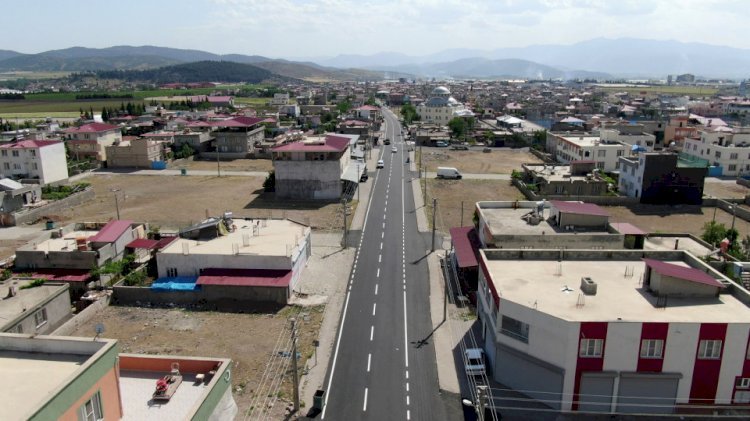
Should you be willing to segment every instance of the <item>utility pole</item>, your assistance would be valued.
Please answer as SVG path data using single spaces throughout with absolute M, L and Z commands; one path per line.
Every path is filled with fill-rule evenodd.
M 341 204 L 342 202 L 343 224 L 343 233 L 342 244 L 342 248 L 346 248 L 347 246 L 347 225 L 346 204 L 346 199 L 342 199 Z
M 300 407 L 299 396 L 299 383 L 298 372 L 297 349 L 297 339 L 296 320 L 292 317 L 291 322 L 292 347 L 293 371 L 294 399 L 294 412 L 298 412 Z
M 360 178 L 361 179 L 362 174 L 361 173 L 360 166 L 361 165 L 357 164 L 357 174 Z M 359 183 L 357 186 L 357 197 L 358 203 L 360 200 L 360 192 Z M 360 181 L 362 180 L 358 180 Z
M 461 201 L 461 217 L 460 222 L 461 220 L 461 225 L 459 226 L 463 226 L 464 216 L 464 201 Z
M 118 221 L 120 218 L 119 204 L 118 199 L 118 195 L 119 189 L 115 189 L 117 188 L 110 190 L 113 192 L 115 201 L 116 209 L 116 215 Z
M 427 170 L 425 167 L 424 172 L 424 179 L 423 198 L 423 204 L 426 203 L 427 189 L 427 177 L 426 172 L 427 174 Z
M 435 223 L 436 215 L 437 199 L 433 197 L 432 222 L 432 232 L 431 251 L 434 252 L 435 250 L 435 238 L 436 228 Z
M 487 390 L 487 386 L 483 385 L 479 385 L 477 388 L 477 397 L 478 403 L 477 401 L 478 421 L 485 421 L 485 403 Z
M 221 177 L 220 166 L 220 156 L 219 147 L 217 144 L 216 149 L 217 168 L 217 173 L 219 178 Z
M 447 319 L 447 309 L 448 293 L 448 289 L 447 285 L 443 285 L 444 293 L 444 297 L 443 316 L 443 320 L 442 320 L 444 323 Z M 446 253 L 445 252 L 444 258 L 448 258 L 448 254 Z M 446 279 L 446 282 L 453 282 L 449 279 Z

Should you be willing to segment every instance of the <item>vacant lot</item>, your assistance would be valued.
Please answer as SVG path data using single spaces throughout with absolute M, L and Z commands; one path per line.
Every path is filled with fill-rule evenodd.
M 435 172 L 438 166 L 456 167 L 460 172 L 470 174 L 509 174 L 514 170 L 520 170 L 523 163 L 541 163 L 541 161 L 525 149 L 494 149 L 489 153 L 484 153 L 480 150 L 454 151 L 447 148 L 425 147 L 417 149 L 417 153 L 422 148 L 423 158 L 422 165 L 426 166 L 428 172 Z M 419 156 L 417 156 L 417 162 L 419 162 Z
M 744 186 L 735 183 L 721 182 L 712 182 L 706 181 L 704 184 L 704 196 L 711 196 L 719 198 L 743 198 L 750 193 L 750 189 Z
M 313 339 L 317 338 L 323 314 L 323 306 L 306 308 L 296 307 L 286 307 L 278 312 L 270 314 L 242 314 L 192 311 L 173 309 L 139 308 L 110 306 L 89 322 L 73 332 L 72 336 L 93 337 L 96 323 L 103 323 L 105 327 L 104 337 L 118 339 L 121 352 L 130 353 L 156 354 L 231 358 L 233 362 L 232 373 L 232 383 L 234 398 L 240 410 L 237 418 L 242 419 L 253 404 L 258 407 L 264 407 L 272 401 L 268 394 L 285 402 L 289 401 L 292 393 L 290 357 L 274 354 L 274 348 L 289 351 L 289 347 L 276 347 L 277 338 L 287 338 L 290 317 L 295 316 L 298 320 L 300 367 L 304 367 L 307 360 L 313 357 Z M 268 366 L 276 382 L 260 382 Z M 283 411 L 284 405 L 277 402 L 273 413 Z
M 438 230 L 447 233 L 450 228 L 472 224 L 473 213 L 477 201 L 498 201 L 525 200 L 522 194 L 506 180 L 449 180 L 427 179 L 427 205 L 426 214 L 430 220 L 432 213 L 432 198 L 436 198 L 438 211 L 436 215 L 436 225 Z M 463 222 L 461 218 L 463 202 Z
M 217 216 L 226 211 L 233 211 L 236 217 L 279 218 L 286 217 L 310 225 L 316 230 L 341 229 L 341 205 L 337 203 L 305 201 L 283 201 L 275 199 L 273 194 L 264 193 L 262 189 L 263 177 L 258 177 L 154 176 L 120 175 L 92 175 L 85 180 L 95 189 L 96 197 L 91 202 L 47 217 L 64 222 L 83 221 L 104 221 L 114 218 L 116 214 L 115 194 L 117 194 L 121 218 L 153 223 L 161 227 L 180 228 L 205 219 L 206 215 Z
M 229 161 L 220 161 L 219 165 L 222 171 L 273 171 L 273 162 L 269 159 L 236 159 Z M 174 161 L 169 164 L 169 168 L 178 169 L 182 168 L 198 170 L 209 170 L 213 171 L 217 170 L 217 162 L 214 160 L 204 160 L 183 159 Z
M 629 222 L 648 232 L 661 233 L 689 233 L 700 237 L 704 224 L 711 221 L 714 216 L 714 209 L 716 209 L 715 218 L 717 222 L 724 224 L 728 229 L 732 225 L 732 215 L 720 209 L 711 207 L 687 206 L 640 205 L 629 207 L 608 207 L 604 208 L 610 213 L 610 222 Z M 739 218 L 735 219 L 735 227 L 739 232 L 741 238 L 750 233 L 750 223 Z

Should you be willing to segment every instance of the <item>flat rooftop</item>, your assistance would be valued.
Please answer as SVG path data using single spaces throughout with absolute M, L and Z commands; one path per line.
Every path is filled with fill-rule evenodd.
M 547 220 L 550 215 L 550 209 L 544 209 L 543 214 L 545 219 L 537 225 L 530 225 L 521 217 L 533 210 L 530 208 L 482 208 L 482 213 L 489 227 L 490 231 L 493 236 L 509 235 L 526 235 L 559 234 L 576 235 L 570 231 L 566 231 L 561 227 L 552 225 Z M 588 234 L 597 233 L 604 235 L 610 235 L 606 230 L 586 229 L 577 228 L 577 232 L 584 232 Z
M 3 381 L 6 386 L 0 394 L 0 419 L 8 420 L 21 419 L 37 409 L 48 400 L 52 393 L 72 375 L 89 359 L 90 355 L 63 354 L 38 352 L 0 351 L 0 373 L 2 373 Z
M 578 146 L 583 147 L 591 147 L 595 146 L 600 147 L 612 147 L 621 148 L 624 144 L 614 141 L 607 141 L 603 142 L 600 136 L 559 136 L 563 139 Z
M 120 382 L 119 380 L 124 415 L 122 421 L 130 420 L 135 421 L 145 420 L 178 421 L 188 419 L 194 406 L 203 400 L 202 395 L 208 388 L 203 382 L 196 384 L 195 379 L 196 374 L 182 373 L 183 381 L 169 401 L 152 401 L 152 395 L 155 389 L 156 381 L 169 373 L 163 372 L 120 370 Z
M 500 299 L 517 303 L 568 321 L 607 321 L 690 322 L 694 323 L 717 322 L 737 322 L 746 323 L 750 316 L 750 309 L 730 294 L 722 294 L 717 298 L 687 298 L 681 299 L 669 297 L 666 308 L 656 308 L 657 298 L 641 288 L 641 277 L 645 269 L 645 262 L 638 260 L 547 260 L 511 260 L 489 259 L 487 265 Z M 584 306 L 578 306 L 581 277 L 589 277 L 597 283 L 597 295 L 584 295 Z M 667 261 L 673 264 L 689 267 L 684 261 Z M 632 271 L 633 276 L 625 277 L 626 270 Z
M 235 231 L 223 236 L 208 240 L 177 239 L 168 246 L 160 251 L 160 253 L 171 254 L 183 254 L 183 244 L 187 244 L 188 254 L 214 254 L 233 255 L 235 244 L 238 249 L 239 254 L 251 254 L 269 256 L 287 256 L 289 252 L 288 247 L 296 247 L 303 238 L 308 227 L 285 219 L 279 220 L 248 220 L 234 219 L 233 223 L 236 227 Z
M 675 241 L 678 240 L 677 246 L 679 250 L 685 250 L 698 257 L 702 257 L 709 254 L 713 251 L 699 242 L 689 237 L 678 237 L 662 236 L 651 234 L 645 239 L 644 250 L 675 250 Z
M 65 234 L 60 238 L 50 238 L 40 242 L 35 245 L 31 244 L 31 250 L 50 251 L 54 251 L 58 252 L 63 251 L 73 251 L 77 250 L 76 238 L 85 238 L 87 239 L 99 233 L 99 231 L 91 230 L 76 230 Z
M 571 167 L 568 165 L 550 166 L 552 165 L 525 165 L 530 170 L 537 176 L 543 177 L 549 181 L 566 181 L 570 182 L 572 180 L 586 180 L 588 179 L 586 175 L 571 175 Z M 590 181 L 603 182 L 603 181 L 593 177 Z
M 17 295 L 11 298 L 7 298 L 10 286 L 6 281 L 5 285 L 0 286 L 0 327 L 4 327 L 9 322 L 13 320 L 25 311 L 52 296 L 58 295 L 66 286 L 62 284 L 45 284 L 37 287 L 25 289 L 19 289 L 26 282 L 18 282 L 16 286 Z

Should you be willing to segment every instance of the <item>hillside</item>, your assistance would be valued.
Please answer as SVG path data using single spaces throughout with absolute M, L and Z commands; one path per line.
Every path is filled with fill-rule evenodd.
M 100 71 L 96 72 L 97 76 L 108 79 L 117 79 L 135 82 L 140 81 L 146 81 L 159 84 L 168 83 L 185 83 L 206 81 L 258 83 L 276 76 L 271 72 L 253 65 L 221 61 L 202 61 L 144 70 L 128 70 Z

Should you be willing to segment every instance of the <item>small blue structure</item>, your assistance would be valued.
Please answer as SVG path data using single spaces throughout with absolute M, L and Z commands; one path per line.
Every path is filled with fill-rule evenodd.
M 152 169 L 159 170 L 163 170 L 167 168 L 167 164 L 166 161 L 152 161 L 151 165 Z
M 152 291 L 192 291 L 199 290 L 201 286 L 195 285 L 199 277 L 182 276 L 184 277 L 167 277 L 159 278 L 152 283 L 151 288 Z

